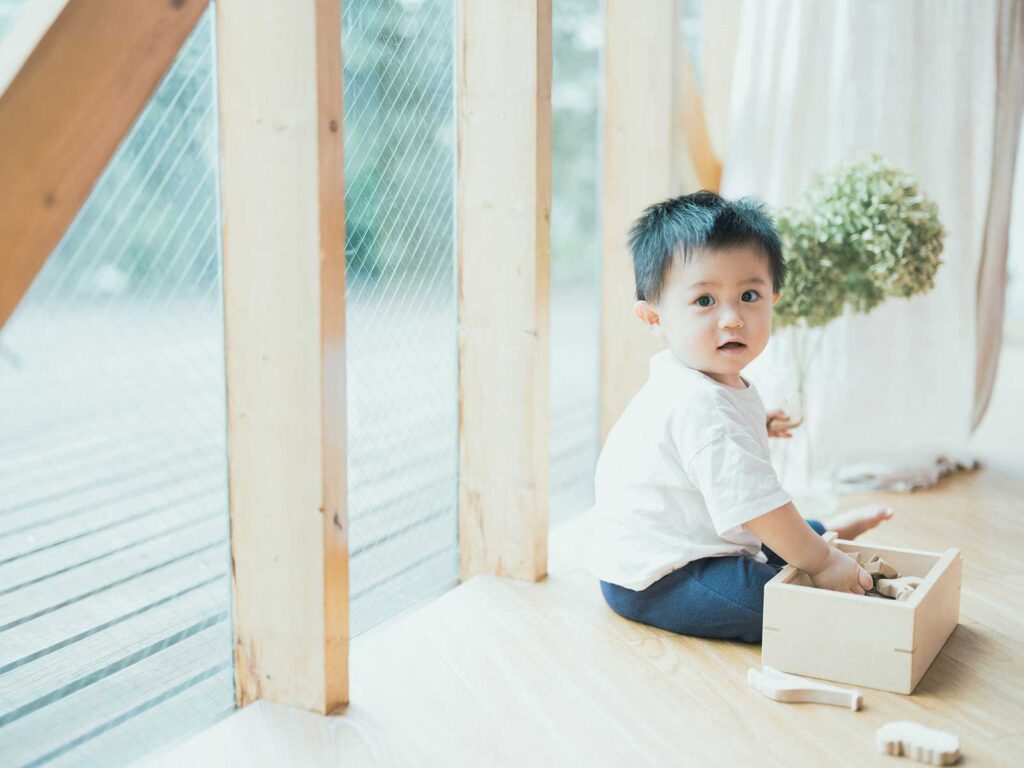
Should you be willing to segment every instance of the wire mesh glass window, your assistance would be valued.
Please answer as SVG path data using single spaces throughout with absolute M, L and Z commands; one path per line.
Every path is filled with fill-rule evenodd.
M 354 636 L 411 605 L 457 584 L 457 320 L 454 242 L 454 0 L 347 0 L 343 9 L 347 255 L 348 468 L 350 532 L 351 631 Z
M 25 4 L 26 0 L 0 0 L 0 45 L 2 45 L 3 38 L 11 27 Z
M 86 203 L 0 335 L 0 765 L 122 765 L 233 710 L 234 703 L 230 607 L 223 328 L 217 192 L 217 142 L 213 12 L 207 11 L 106 169 Z
M 598 227 L 601 52 L 603 41 L 603 6 L 600 0 L 556 0 L 553 7 L 553 70 L 552 101 L 553 121 L 551 345 L 551 445 L 550 452 L 551 524 L 557 524 L 584 510 L 593 500 L 593 483 L 599 443 L 598 398 L 599 367 L 600 237 Z

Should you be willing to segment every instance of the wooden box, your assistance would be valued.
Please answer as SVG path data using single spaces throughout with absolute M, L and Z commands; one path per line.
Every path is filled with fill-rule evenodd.
M 958 623 L 962 558 L 958 549 L 952 548 L 942 554 L 836 540 L 836 546 L 849 553 L 879 554 L 904 576 L 918 576 L 924 579 L 911 598 L 903 602 L 814 588 L 806 574 L 788 565 L 765 586 L 764 603 L 762 663 L 786 672 L 910 695 Z

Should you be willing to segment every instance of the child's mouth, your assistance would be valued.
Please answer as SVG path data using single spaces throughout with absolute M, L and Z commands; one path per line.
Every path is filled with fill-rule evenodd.
M 718 347 L 719 351 L 734 353 L 740 352 L 746 349 L 746 345 L 740 342 L 729 342 Z

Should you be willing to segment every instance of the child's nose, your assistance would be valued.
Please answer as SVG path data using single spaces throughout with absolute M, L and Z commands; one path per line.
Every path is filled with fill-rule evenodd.
M 740 328 L 743 327 L 743 323 L 738 313 L 727 310 L 721 316 L 720 323 L 720 327 L 724 329 Z

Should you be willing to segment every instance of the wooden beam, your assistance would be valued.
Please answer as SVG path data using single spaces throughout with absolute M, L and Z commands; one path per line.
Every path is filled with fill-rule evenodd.
M 701 108 L 712 155 L 721 161 L 727 146 L 730 129 L 730 102 L 742 6 L 743 0 L 700 0 L 701 47 L 700 58 L 702 75 L 701 92 Z
M 0 47 L 0 277 L 0 328 L 6 322 L 78 212 L 121 141 L 138 116 L 208 4 L 208 0 L 141 1 L 137 0 L 35 0 L 26 4 Z
M 460 0 L 458 26 L 458 248 L 460 455 L 459 504 L 460 578 L 486 572 L 527 580 L 543 578 L 547 569 L 549 406 L 550 203 L 551 197 L 551 0 Z
M 634 394 L 647 379 L 649 357 L 663 346 L 634 316 L 635 282 L 627 241 L 628 228 L 647 206 L 679 192 L 673 149 L 678 143 L 678 122 L 673 120 L 673 64 L 678 25 L 675 0 L 647 0 L 641 3 L 605 2 L 604 93 L 605 99 L 602 194 L 602 297 L 600 358 L 601 442 Z
M 341 0 L 262 0 L 255 9 L 251 0 L 217 1 L 221 143 L 221 168 L 235 651 L 238 705 L 264 698 L 325 714 L 348 701 L 348 549 L 346 499 L 345 296 Z
M 678 91 L 675 101 L 677 114 L 676 121 L 680 124 L 685 142 L 685 151 L 695 174 L 698 188 L 718 193 L 720 190 L 723 167 L 714 152 L 707 125 L 702 97 L 697 86 L 689 52 L 679 43 L 675 73 Z

